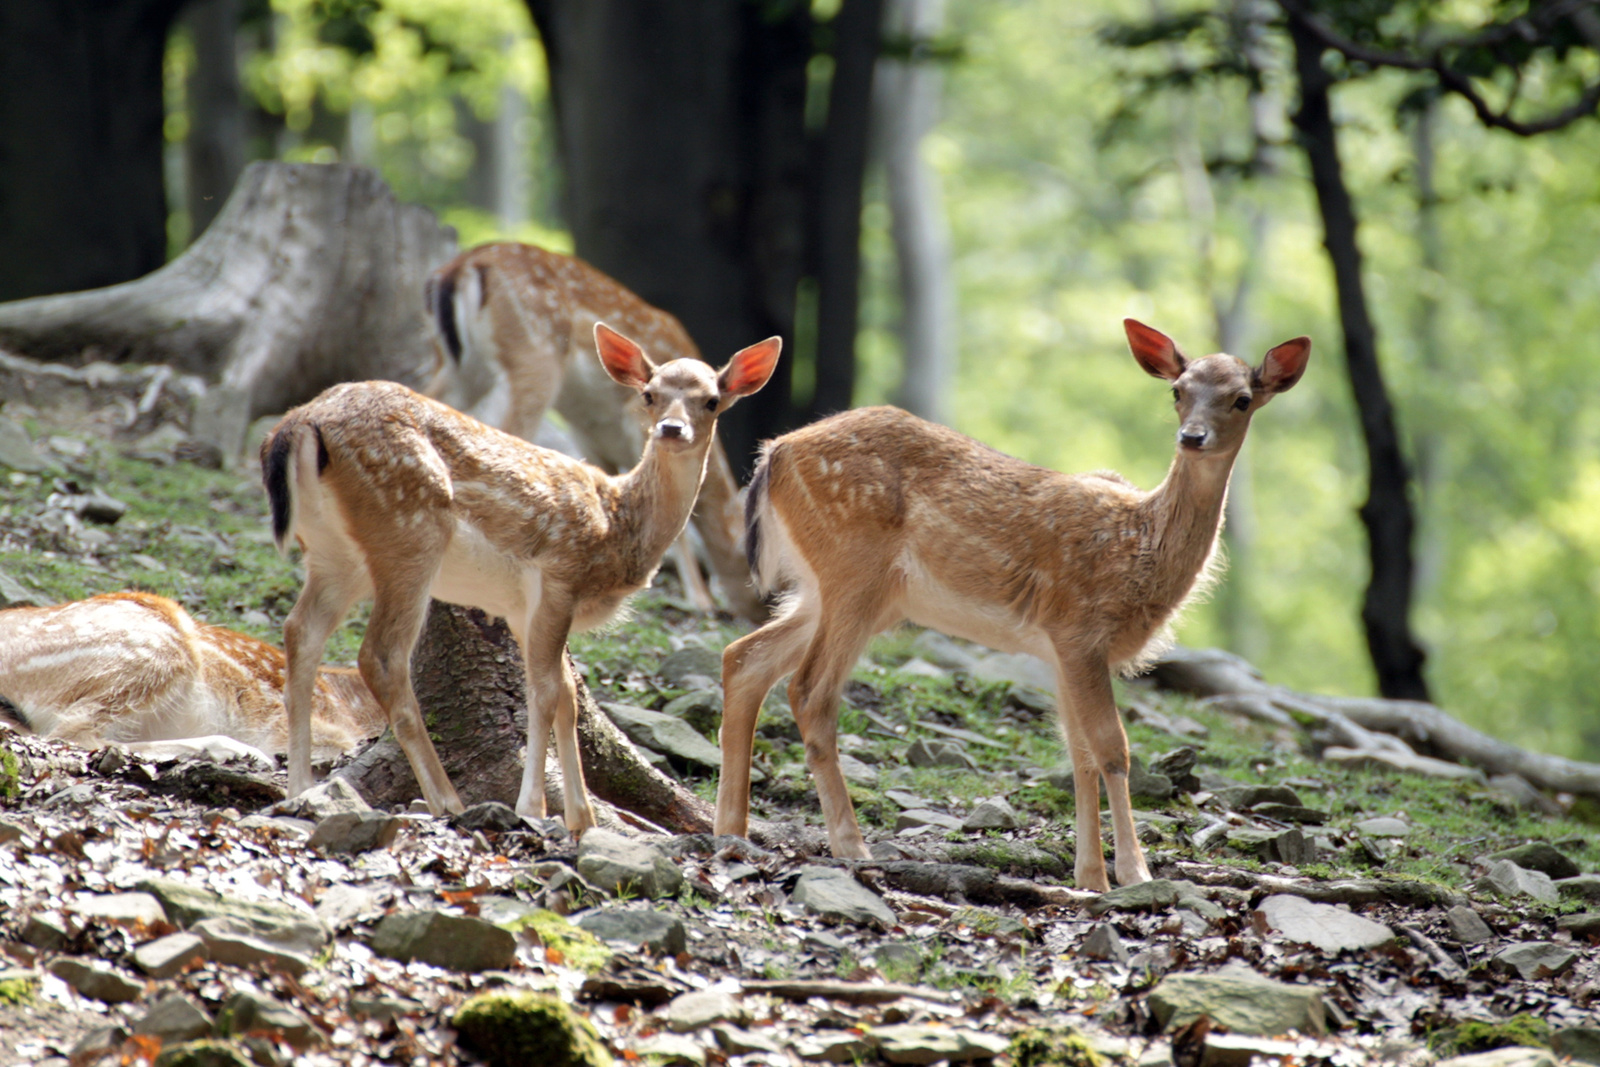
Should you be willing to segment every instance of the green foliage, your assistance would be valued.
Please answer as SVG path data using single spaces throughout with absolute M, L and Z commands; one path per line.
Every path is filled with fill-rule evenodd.
M 1533 1015 L 1524 1013 L 1498 1020 L 1467 1020 L 1456 1026 L 1430 1034 L 1428 1040 L 1429 1047 L 1440 1059 L 1489 1051 L 1500 1048 L 1517 1047 L 1550 1048 L 1550 1027 L 1546 1021 Z
M 19 1006 L 30 1003 L 37 993 L 36 983 L 33 978 L 25 976 L 19 976 L 0 980 L 0 1003 Z
M 1029 1028 L 1013 1035 L 1009 1052 L 1015 1067 L 1102 1067 L 1104 1060 L 1078 1031 L 1069 1028 L 1060 1030 L 1040 1028 Z
M 0 741 L 0 800 L 13 801 L 20 795 L 21 769 L 19 761 L 8 745 Z
M 481 1055 L 494 1067 L 517 1067 L 535 1062 L 553 1067 L 611 1067 L 612 1058 L 590 1024 L 554 995 L 522 991 L 493 991 L 470 998 L 454 1013 L 451 1023 L 460 1034 L 464 1045 Z

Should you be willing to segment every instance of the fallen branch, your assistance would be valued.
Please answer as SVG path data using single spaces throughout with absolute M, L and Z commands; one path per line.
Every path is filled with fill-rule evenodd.
M 890 983 L 874 984 L 820 980 L 758 980 L 742 982 L 742 990 L 747 993 L 759 993 L 799 1001 L 820 997 L 859 1004 L 879 1004 L 906 997 L 911 997 L 939 1003 L 951 1003 L 953 998 L 949 995 L 933 988 Z

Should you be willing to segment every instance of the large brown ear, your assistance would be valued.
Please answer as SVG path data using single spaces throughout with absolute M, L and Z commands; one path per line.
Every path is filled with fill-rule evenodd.
M 1167 335 L 1128 317 L 1123 321 L 1131 351 L 1142 368 L 1150 375 L 1172 381 L 1181 376 L 1187 362 L 1173 341 Z
M 718 385 L 723 397 L 729 399 L 750 395 L 760 390 L 770 378 L 776 366 L 781 351 L 782 343 L 780 337 L 774 336 L 744 349 L 737 353 L 718 374 Z
M 1270 394 L 1282 393 L 1292 387 L 1303 375 L 1311 350 L 1310 338 L 1302 336 L 1285 342 L 1271 349 L 1265 356 L 1260 366 L 1252 371 L 1252 387 L 1258 391 L 1263 390 Z
M 639 345 L 598 321 L 595 326 L 595 340 L 600 359 L 610 377 L 620 384 L 636 389 L 642 389 L 649 383 L 656 369 Z

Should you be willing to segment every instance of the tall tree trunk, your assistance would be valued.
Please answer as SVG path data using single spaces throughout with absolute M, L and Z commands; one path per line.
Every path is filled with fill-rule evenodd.
M 1368 532 L 1371 573 L 1361 614 L 1380 692 L 1387 698 L 1429 700 L 1423 669 L 1425 655 L 1410 630 L 1410 610 L 1413 593 L 1413 514 L 1408 491 L 1409 479 L 1392 407 L 1378 363 L 1376 335 L 1365 300 L 1353 202 L 1343 179 L 1329 95 L 1332 78 L 1322 66 L 1322 45 L 1293 15 L 1289 20 L 1301 97 L 1293 120 L 1308 160 L 1325 231 L 1325 244 L 1333 267 L 1348 369 L 1368 457 L 1370 495 L 1359 511 Z
M 804 262 L 807 164 L 804 112 L 812 27 L 808 5 L 642 0 L 527 0 L 547 53 L 558 148 L 565 171 L 565 212 L 579 255 L 682 321 L 708 359 L 718 361 L 766 335 L 794 336 L 794 301 Z M 784 359 L 769 385 L 719 420 L 725 446 L 737 471 L 747 473 L 758 438 L 788 425 L 791 359 Z
M 874 95 L 874 120 L 884 168 L 901 303 L 902 377 L 896 395 L 897 404 L 931 421 L 949 423 L 956 356 L 955 296 L 950 265 L 950 242 L 938 177 L 921 156 L 922 140 L 937 121 L 943 77 L 936 60 L 928 56 L 929 46 L 942 29 L 944 0 L 887 0 L 885 39 L 897 47 L 879 60 Z
M 868 148 L 873 78 L 880 48 L 884 0 L 845 0 L 827 28 L 832 38 L 832 68 L 825 124 L 815 135 L 811 253 L 811 273 L 817 285 L 813 391 L 796 413 L 802 423 L 851 407 L 855 375 L 855 347 L 858 328 L 862 194 Z
M 196 61 L 187 86 L 190 116 L 189 131 L 185 146 L 187 207 L 189 215 L 191 240 L 198 238 L 216 217 L 237 182 L 245 163 L 245 121 L 236 54 L 236 36 L 240 28 L 241 0 L 194 0 L 184 14 L 185 21 L 194 39 Z
M 163 170 L 163 58 L 168 34 L 183 0 L 7 0 L 0 4 L 0 180 L 0 300 L 104 286 L 146 274 L 166 261 L 167 209 Z

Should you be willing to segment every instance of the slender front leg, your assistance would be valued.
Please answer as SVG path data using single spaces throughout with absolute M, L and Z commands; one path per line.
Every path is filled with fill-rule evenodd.
M 314 784 L 311 760 L 313 695 L 318 671 L 328 638 L 347 613 L 356 596 L 354 575 L 360 570 L 347 571 L 345 582 L 335 580 L 308 561 L 307 581 L 285 623 L 285 645 L 286 667 L 285 706 L 288 723 L 288 796 L 299 795 Z
M 744 837 L 748 834 L 749 793 L 754 734 L 763 701 L 775 682 L 798 666 L 814 629 L 814 616 L 801 610 L 781 617 L 727 646 L 723 655 L 724 708 L 720 732 L 721 762 L 714 832 Z
M 543 612 L 530 631 L 525 650 L 529 698 L 527 762 L 516 810 L 525 816 L 542 817 L 545 812 L 545 761 L 548 742 L 553 728 L 557 755 L 562 771 L 564 819 L 569 831 L 578 836 L 598 823 L 588 797 L 583 775 L 577 731 L 576 689 L 572 674 L 573 667 L 566 653 L 566 637 L 571 625 L 570 612 L 562 611 L 557 618 Z

